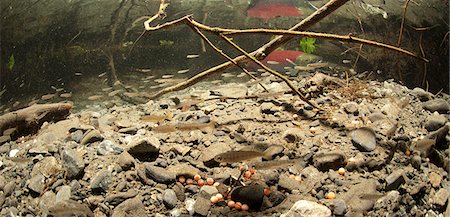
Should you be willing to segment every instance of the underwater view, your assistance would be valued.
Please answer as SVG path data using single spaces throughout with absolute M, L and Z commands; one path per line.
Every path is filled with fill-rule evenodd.
M 450 217 L 450 135 L 449 0 L 101 0 L 0 0 L 0 216 L 65 216 L 111 216 L 115 217 L 136 216 L 280 216 L 284 217 L 383 216 Z

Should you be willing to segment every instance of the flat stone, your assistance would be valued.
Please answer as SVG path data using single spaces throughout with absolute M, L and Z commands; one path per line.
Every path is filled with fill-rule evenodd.
M 179 163 L 181 164 L 177 164 L 169 166 L 167 170 L 172 173 L 174 173 L 178 178 L 178 176 L 182 176 L 193 177 L 198 174 L 201 174 L 201 171 L 195 167 L 194 167 L 187 163 Z
M 402 184 L 406 181 L 405 180 L 403 176 L 404 172 L 402 169 L 398 169 L 394 171 L 385 178 L 385 189 L 386 191 L 395 190 L 399 188 L 401 184 Z
M 293 205 L 289 211 L 281 215 L 281 217 L 300 217 L 298 216 L 305 217 L 331 217 L 332 212 L 329 208 L 323 205 L 319 204 L 315 202 L 304 200 L 299 200 Z
M 283 132 L 282 137 L 286 142 L 291 143 L 299 142 L 301 139 L 305 137 L 305 134 L 303 130 L 298 128 L 288 128 Z
M 12 194 L 12 193 L 15 189 L 16 185 L 15 180 L 13 180 L 11 181 L 6 184 L 5 185 L 3 189 L 3 194 L 6 196 L 8 196 Z
M 354 115 L 358 114 L 358 104 L 354 102 L 347 102 L 349 103 L 345 103 L 342 105 L 345 111 L 350 114 L 356 114 Z
M 178 200 L 175 192 L 171 189 L 165 189 L 163 193 L 163 204 L 169 209 L 173 209 L 177 204 Z
M 308 166 L 301 171 L 301 175 L 305 178 L 300 182 L 301 186 L 299 190 L 300 190 L 301 193 L 308 193 L 313 189 L 314 189 L 316 185 L 320 184 L 321 181 L 326 178 L 326 174 L 323 173 L 313 166 Z
M 263 102 L 260 106 L 261 113 L 266 114 L 273 114 L 278 111 L 279 111 L 279 109 L 277 105 L 276 107 L 273 103 L 269 102 Z
M 66 171 L 66 175 L 68 179 L 76 178 L 81 175 L 84 172 L 85 164 L 82 157 L 80 153 L 74 150 L 70 149 L 66 149 L 62 151 L 62 162 L 63 166 Z
M 400 205 L 400 201 L 401 197 L 399 192 L 395 190 L 391 191 L 389 191 L 386 195 L 382 197 L 377 200 L 376 201 L 374 205 L 374 209 L 379 210 L 383 209 L 388 210 L 397 210 Z
M 430 100 L 423 103 L 422 104 L 423 108 L 432 112 L 434 112 L 436 111 L 442 114 L 446 114 L 450 109 L 450 106 L 448 102 L 443 99 L 433 99 L 435 100 Z
M 159 167 L 154 166 L 148 163 L 144 163 L 145 171 L 146 176 L 159 183 L 169 183 L 174 182 L 176 177 L 174 173 L 166 170 L 166 169 Z
M 62 170 L 62 166 L 61 166 L 56 158 L 52 156 L 48 157 L 45 157 L 34 165 L 31 174 L 31 176 L 36 176 L 37 174 L 41 174 L 48 178 L 49 177 L 53 176 L 60 172 Z
M 159 153 L 160 147 L 161 145 L 159 141 L 156 137 L 149 137 L 135 136 L 128 145 L 127 152 L 133 156 L 133 157 L 141 159 L 156 158 Z
M 289 192 L 291 192 L 294 190 L 298 190 L 302 188 L 302 183 L 289 177 L 289 176 L 283 173 L 283 174 L 280 175 L 278 185 L 280 188 L 285 189 Z
M 110 183 L 111 183 L 112 179 L 112 174 L 110 170 L 107 169 L 103 169 L 99 171 L 92 177 L 91 181 L 90 186 L 93 191 L 100 192 L 104 192 L 108 191 Z
M 45 187 L 45 178 L 42 174 L 38 174 L 30 179 L 30 183 L 28 184 L 28 188 L 33 191 L 39 194 L 41 194 L 43 191 Z
M 443 207 L 446 203 L 449 197 L 450 197 L 450 193 L 448 189 L 444 188 L 441 188 L 441 189 L 437 191 L 431 199 L 432 203 L 439 206 Z
M 212 196 L 218 193 L 219 192 L 217 188 L 214 186 L 205 185 L 200 188 L 200 192 L 204 192 L 209 195 Z
M 351 132 L 351 138 L 354 145 L 362 151 L 369 151 L 367 152 L 373 151 L 376 147 L 376 138 L 375 134 L 372 129 L 366 127 L 362 127 Z
M 425 127 L 429 132 L 437 130 L 441 127 L 444 126 L 447 121 L 447 118 L 443 115 L 437 114 L 435 113 L 428 117 L 428 118 L 425 124 Z
M 103 136 L 102 138 L 100 131 L 96 130 L 90 130 L 88 131 L 87 131 L 83 137 L 83 138 L 80 142 L 81 145 L 85 145 L 91 143 L 103 140 Z
M 55 201 L 56 203 L 61 202 L 65 200 L 69 200 L 71 196 L 71 187 L 66 185 L 64 186 L 62 186 L 58 191 L 56 195 Z
M 111 205 L 117 206 L 116 205 L 121 203 L 127 199 L 135 197 L 138 193 L 139 192 L 133 189 L 131 189 L 126 192 L 120 192 L 113 194 L 108 195 L 105 199 L 105 202 Z
M 49 213 L 53 216 L 79 216 L 94 217 L 94 215 L 87 205 L 85 204 L 81 204 L 75 201 L 71 200 L 65 200 L 55 204 L 49 208 Z
M 419 98 L 419 100 L 423 102 L 432 99 L 433 94 L 431 94 L 431 93 L 424 90 L 421 88 L 417 87 L 412 90 L 411 89 L 411 94 L 417 96 L 415 97 Z
M 114 208 L 113 212 L 112 217 L 126 217 L 130 216 L 137 217 L 144 217 L 148 216 L 146 212 L 145 207 L 140 198 L 141 197 L 134 197 L 134 198 L 126 200 Z
M 176 153 L 181 155 L 183 156 L 187 154 L 191 149 L 192 148 L 181 144 L 174 144 L 171 149 L 172 150 L 176 152 Z
M 97 154 L 102 155 L 103 155 L 119 154 L 123 152 L 123 149 L 120 147 L 114 144 L 112 141 L 108 140 L 105 140 L 101 142 L 97 148 Z
M 379 112 L 373 112 L 375 113 L 370 113 L 372 114 L 368 115 L 368 119 L 372 122 L 374 122 L 385 119 L 386 117 L 383 113 Z
M 345 166 L 345 161 L 346 159 L 343 153 L 335 151 L 333 152 L 319 152 L 315 154 L 313 158 L 314 166 L 321 171 L 325 172 L 329 170 L 330 169 L 334 170 L 338 170 L 341 167 Z
M 340 194 L 337 195 L 336 199 L 341 199 L 345 201 L 349 208 L 351 210 L 355 213 L 368 211 L 373 208 L 374 204 L 374 200 L 361 200 L 361 196 L 365 194 L 373 194 L 377 193 L 377 181 L 373 179 L 369 179 L 362 182 L 352 186 L 350 188 L 347 192 Z
M 50 191 L 46 191 L 40 198 L 38 208 L 42 210 L 47 210 L 55 204 L 56 196 L 56 195 L 53 191 L 49 190 Z
M 194 205 L 194 212 L 199 215 L 202 216 L 207 216 L 210 208 L 211 206 L 211 204 L 210 200 L 202 197 L 197 197 L 197 198 Z
M 429 175 L 429 179 L 431 184 L 434 188 L 438 188 L 440 186 L 442 178 L 441 175 L 438 174 L 434 172 L 431 172 Z
M 222 85 L 214 90 L 216 92 L 220 95 L 226 97 L 243 97 L 247 95 L 248 89 L 245 85 L 240 85 L 230 84 L 228 85 Z
M 131 169 L 134 165 L 135 164 L 135 160 L 127 151 L 123 151 L 118 157 L 116 163 L 117 161 L 118 165 L 123 169 L 121 170 L 127 170 Z

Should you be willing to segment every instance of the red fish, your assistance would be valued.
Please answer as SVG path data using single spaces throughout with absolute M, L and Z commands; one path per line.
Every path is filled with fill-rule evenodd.
M 266 23 L 270 18 L 281 16 L 288 16 L 295 17 L 300 16 L 302 15 L 298 9 L 294 6 L 286 3 L 272 2 L 259 1 L 252 7 L 247 10 L 247 16 L 251 17 L 255 17 L 263 19 Z
M 303 55 L 303 52 L 298 51 L 294 50 L 276 50 L 271 52 L 268 56 L 261 61 L 263 64 L 275 70 L 282 70 L 285 66 L 289 66 L 294 67 L 289 61 L 290 61 L 295 63 L 297 58 L 302 55 Z M 253 62 L 251 62 L 246 66 L 251 69 L 256 69 L 261 68 Z

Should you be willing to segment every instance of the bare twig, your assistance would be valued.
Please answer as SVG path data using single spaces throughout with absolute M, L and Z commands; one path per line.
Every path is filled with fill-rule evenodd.
M 150 23 L 154 20 L 158 18 L 164 18 L 166 16 L 165 9 L 168 7 L 169 3 L 166 3 L 165 0 L 160 0 L 160 6 L 158 12 L 143 23 L 146 30 L 148 30 L 152 27 L 150 27 Z
M 404 28 L 404 23 L 406 15 L 408 5 L 410 1 L 411 0 L 406 0 L 404 7 L 404 11 L 403 12 L 401 24 L 399 36 L 397 43 L 397 47 L 400 47 L 401 42 Z

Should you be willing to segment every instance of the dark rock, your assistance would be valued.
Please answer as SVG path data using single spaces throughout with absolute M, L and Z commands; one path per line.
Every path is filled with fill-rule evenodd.
M 351 132 L 351 136 L 353 144 L 362 151 L 373 151 L 376 147 L 376 137 L 374 131 L 371 129 L 366 127 L 362 127 Z
M 385 178 L 385 191 L 395 190 L 399 188 L 401 184 L 405 183 L 404 175 L 404 171 L 401 169 L 397 169 Z
M 163 202 L 165 206 L 169 209 L 173 209 L 177 204 L 178 199 L 177 198 L 176 193 L 171 189 L 166 189 L 163 193 Z
M 345 166 L 345 157 L 343 153 L 337 152 L 317 152 L 319 153 L 315 154 L 313 158 L 314 166 L 321 171 L 328 171 L 329 169 L 336 170 L 337 170 L 341 167 Z
M 357 115 L 358 113 L 358 104 L 354 102 L 347 102 L 349 103 L 344 103 L 343 106 L 345 110 L 347 113 Z
M 45 184 L 45 178 L 42 174 L 38 174 L 30 179 L 30 183 L 28 184 L 28 188 L 36 193 L 41 194 L 43 191 L 46 185 Z
M 136 198 L 129 199 L 123 202 L 114 208 L 113 212 L 112 217 L 126 217 L 130 216 L 137 217 L 145 217 L 147 216 L 145 207 L 140 198 L 138 197 L 134 197 Z
M 174 182 L 176 177 L 174 173 L 168 171 L 163 168 L 154 166 L 148 163 L 144 163 L 145 168 L 145 172 L 146 176 L 150 178 L 159 183 L 167 183 Z
M 131 198 L 135 197 L 138 193 L 139 192 L 133 189 L 131 189 L 126 192 L 120 192 L 115 194 L 111 194 L 106 197 L 104 202 L 114 206 L 115 206 L 130 198 Z
M 130 169 L 134 166 L 135 162 L 135 159 L 126 151 L 124 151 L 118 156 L 117 161 L 118 165 L 123 169 L 121 170 L 125 170 L 125 171 Z
M 207 216 L 210 208 L 211 207 L 211 203 L 210 200 L 202 197 L 197 197 L 197 198 L 194 205 L 194 212 L 202 216 Z
M 272 191 L 268 198 L 271 203 L 272 206 L 276 206 L 280 204 L 286 199 L 286 195 L 283 193 L 279 191 Z
M 430 132 L 430 131 L 434 131 L 445 125 L 446 121 L 447 123 L 447 119 L 444 115 L 434 114 L 430 116 L 429 116 L 425 124 L 425 128 Z
M 95 142 L 103 140 L 103 138 L 100 133 L 100 131 L 96 130 L 91 130 L 87 131 L 83 137 L 83 138 L 80 142 L 81 145 L 86 145 L 86 144 Z
M 66 149 L 62 151 L 62 159 L 63 163 L 62 163 L 66 171 L 66 176 L 71 179 L 76 178 L 82 174 L 84 170 L 85 166 L 83 159 L 80 153 L 74 150 L 70 149 Z
M 151 161 L 155 160 L 158 156 L 159 155 L 160 145 L 161 145 L 158 139 L 154 137 L 142 137 L 138 136 L 133 139 L 130 143 L 128 147 L 128 153 L 132 155 L 134 157 L 144 161 Z
M 183 202 L 184 200 L 185 202 L 186 196 L 184 192 L 184 187 L 181 183 L 177 182 L 173 187 L 173 189 L 176 195 L 178 200 Z
M 104 192 L 108 191 L 109 187 L 110 184 L 112 180 L 112 176 L 111 171 L 110 171 L 107 169 L 103 169 L 99 171 L 93 176 L 93 177 L 90 184 L 91 188 L 94 192 Z
M 421 166 L 421 161 L 422 161 L 420 156 L 418 155 L 414 155 L 411 159 L 411 164 L 415 169 L 420 170 Z
M 423 108 L 432 112 L 434 112 L 436 111 L 442 114 L 443 114 L 447 113 L 450 109 L 450 106 L 448 102 L 443 99 L 433 99 L 435 100 L 430 100 L 426 102 L 422 103 Z
M 102 155 L 119 154 L 123 152 L 123 149 L 120 147 L 115 145 L 112 141 L 108 140 L 105 140 L 101 142 L 97 148 L 97 154 Z

